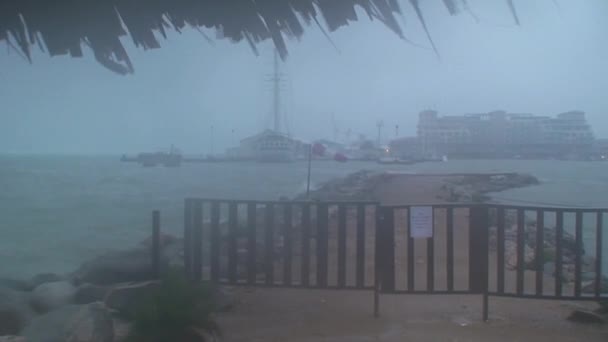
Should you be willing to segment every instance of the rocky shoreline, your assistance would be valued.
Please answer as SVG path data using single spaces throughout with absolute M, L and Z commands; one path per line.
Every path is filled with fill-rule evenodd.
M 532 271 L 537 270 L 536 259 L 542 252 L 543 272 L 552 278 L 557 276 L 556 268 L 557 244 L 557 231 L 555 226 L 543 226 L 543 250 L 537 254 L 536 249 L 536 235 L 538 226 L 536 220 L 527 220 L 524 224 L 524 269 Z M 575 263 L 577 251 L 575 236 L 567 231 L 563 231 L 561 240 L 562 260 L 561 280 L 563 284 L 572 285 L 575 281 Z M 517 234 L 516 213 L 506 214 L 504 238 L 505 263 L 506 269 L 516 270 L 518 265 L 517 244 Z M 595 272 L 596 258 L 587 254 L 584 248 L 581 252 L 581 289 L 584 294 L 591 294 L 595 293 L 596 276 Z M 493 225 L 490 229 L 490 248 L 495 251 L 497 247 L 497 227 Z M 608 277 L 603 277 L 600 281 L 600 292 L 608 292 Z
M 82 342 L 103 342 L 124 341 L 129 331 L 129 323 L 122 318 L 122 313 L 138 304 L 140 299 L 160 286 L 152 263 L 151 252 L 151 239 L 147 239 L 139 245 L 128 250 L 112 252 L 85 262 L 75 271 L 66 275 L 59 275 L 50 273 L 37 275 L 28 280 L 0 279 L 0 342 L 49 341 Z M 183 266 L 183 240 L 169 235 L 161 235 L 162 254 L 161 259 L 161 269 L 166 270 L 175 267 Z M 220 310 L 228 308 L 233 304 L 225 289 L 217 289 L 215 295 Z

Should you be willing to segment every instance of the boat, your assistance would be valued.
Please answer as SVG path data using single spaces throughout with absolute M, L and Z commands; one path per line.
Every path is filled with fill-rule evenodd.
M 390 157 L 382 157 L 384 158 L 379 158 L 377 162 L 380 164 L 397 165 L 411 165 L 416 163 L 416 161 L 407 159 L 402 159 Z
M 129 157 L 124 154 L 121 158 L 121 162 L 136 162 L 145 167 L 154 167 L 160 165 L 167 167 L 179 167 L 183 160 L 183 155 L 174 147 L 172 145 L 169 152 L 162 152 L 140 153 L 134 157 Z

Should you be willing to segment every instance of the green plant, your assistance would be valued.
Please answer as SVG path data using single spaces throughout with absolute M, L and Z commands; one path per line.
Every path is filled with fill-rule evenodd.
M 132 322 L 131 330 L 127 341 L 136 342 L 205 341 L 205 337 L 198 332 L 204 332 L 208 336 L 215 337 L 221 334 L 219 327 L 212 317 L 215 306 L 213 300 L 212 290 L 208 285 L 196 284 L 190 282 L 180 273 L 176 271 L 170 271 L 163 277 L 160 287 L 140 302 L 131 318 Z

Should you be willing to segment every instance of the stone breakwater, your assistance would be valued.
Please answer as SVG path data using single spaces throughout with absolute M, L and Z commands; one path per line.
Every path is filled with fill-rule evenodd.
M 310 192 L 309 199 L 317 201 L 376 201 L 375 191 L 378 185 L 394 176 L 390 174 L 363 170 L 351 174 L 345 177 L 329 181 L 321 185 L 321 187 Z M 294 200 L 307 200 L 306 193 L 302 193 L 294 198 Z
M 503 174 L 486 174 L 452 175 L 447 178 L 441 188 L 441 192 L 437 197 L 448 202 L 463 202 L 467 203 L 474 202 L 485 202 L 492 198 L 487 194 L 512 189 L 536 185 L 540 184 L 537 178 L 531 175 L 515 173 L 507 173 Z
M 129 323 L 123 319 L 123 312 L 131 312 L 139 305 L 140 301 L 160 286 L 152 264 L 151 251 L 151 239 L 148 239 L 130 249 L 108 253 L 85 262 L 76 270 L 70 274 L 60 275 L 49 273 L 38 275 L 28 280 L 0 279 L 0 341 L 32 341 L 105 342 L 124 341 L 129 331 Z M 161 235 L 161 270 L 184 266 L 183 240 L 169 235 Z M 214 295 L 219 310 L 227 310 L 233 306 L 231 289 L 217 288 Z M 191 341 L 205 341 L 203 337 Z
M 447 202 L 461 202 L 465 203 L 482 202 L 491 199 L 487 194 L 497 192 L 540 184 L 537 178 L 531 175 L 515 173 L 487 174 L 462 174 L 428 175 L 389 173 L 382 173 L 363 170 L 349 175 L 345 177 L 327 182 L 317 189 L 311 192 L 309 199 L 314 200 L 347 201 L 383 201 L 376 191 L 379 186 L 399 177 L 424 177 L 433 178 L 432 182 L 439 182 L 435 197 L 438 201 Z M 306 193 L 295 196 L 296 200 L 306 200 Z

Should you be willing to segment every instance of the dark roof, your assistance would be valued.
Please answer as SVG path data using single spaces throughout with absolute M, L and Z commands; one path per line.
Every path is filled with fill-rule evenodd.
M 246 40 L 256 52 L 256 43 L 270 38 L 283 58 L 288 54 L 283 37 L 301 37 L 305 26 L 314 23 L 319 25 L 319 17 L 323 18 L 330 32 L 357 20 L 355 6 L 360 6 L 370 18 L 379 20 L 398 35 L 403 37 L 402 30 L 395 17 L 401 10 L 398 0 L 0 0 L 0 41 L 6 40 L 9 45 L 22 52 L 26 59 L 31 60 L 30 49 L 37 45 L 51 56 L 68 54 L 74 57 L 81 57 L 83 44 L 90 47 L 97 61 L 109 69 L 122 74 L 133 72 L 133 66 L 119 38 L 128 34 L 136 45 L 145 49 L 161 47 L 156 34 L 165 37 L 168 29 L 179 31 L 185 28 L 215 28 L 219 36 L 237 42 Z M 457 14 L 463 5 L 466 9 L 467 0 L 442 0 L 451 15 Z M 426 31 L 426 26 L 418 0 L 408 0 Z M 507 2 L 515 16 L 512 0 L 497 0 Z

